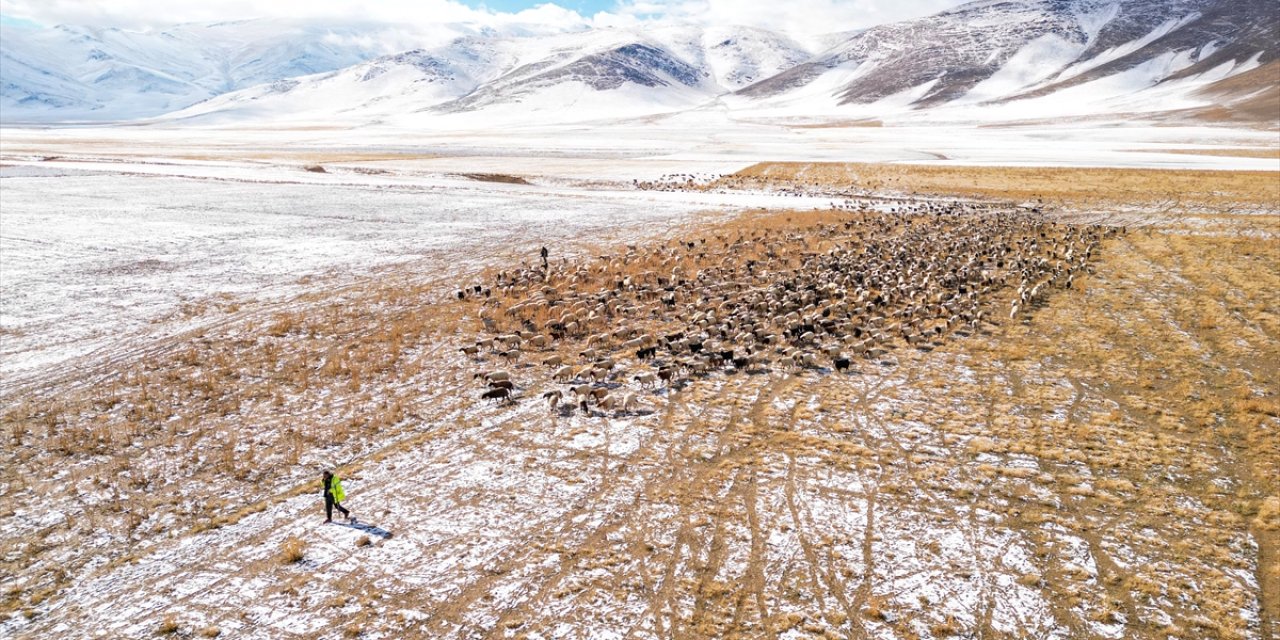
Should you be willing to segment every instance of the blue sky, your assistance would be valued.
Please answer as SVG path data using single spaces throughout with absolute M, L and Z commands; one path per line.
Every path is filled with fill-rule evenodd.
M 13 17 L 7 14 L 0 13 L 0 25 L 18 27 L 34 28 L 40 26 L 38 23 L 28 19 Z

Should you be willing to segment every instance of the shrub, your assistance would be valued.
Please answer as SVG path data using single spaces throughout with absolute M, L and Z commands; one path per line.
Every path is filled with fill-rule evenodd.
M 305 543 L 300 539 L 291 535 L 281 544 L 279 557 L 282 563 L 289 564 L 293 564 L 302 561 L 305 556 Z

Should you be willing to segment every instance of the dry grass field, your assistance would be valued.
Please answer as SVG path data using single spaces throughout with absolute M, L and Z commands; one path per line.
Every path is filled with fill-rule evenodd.
M 1088 275 L 1028 312 L 926 351 L 902 347 L 849 373 L 714 374 L 676 390 L 645 392 L 654 409 L 632 417 L 550 415 L 536 397 L 552 385 L 540 367 L 516 368 L 523 397 L 513 406 L 480 403 L 474 363 L 457 350 L 475 339 L 476 305 L 451 299 L 455 286 L 484 276 L 439 265 L 391 270 L 353 286 L 322 290 L 285 303 L 244 307 L 224 323 L 107 361 L 86 360 L 74 373 L 6 396 L 0 478 L 0 635 L 27 638 L 156 635 L 294 638 L 1275 638 L 1280 622 L 1280 180 L 1276 174 L 851 165 L 769 164 L 724 179 L 728 187 L 845 189 L 1037 203 L 1053 219 L 1126 225 L 1128 232 L 1104 241 Z M 320 527 L 317 469 L 336 463 L 349 483 L 350 505 L 369 528 Z M 838 213 L 760 214 L 648 233 L 654 241 L 723 228 L 775 225 L 797 233 Z M 569 259 L 622 252 L 626 248 L 585 237 Z
M 1036 202 L 1075 211 L 1088 210 L 1163 212 L 1174 214 L 1205 212 L 1216 215 L 1255 211 L 1273 214 L 1280 199 L 1280 185 L 1275 172 L 1172 171 L 1108 168 L 974 167 L 939 165 L 792 163 L 761 163 L 726 178 L 723 184 L 766 187 L 798 184 L 827 189 L 866 189 L 932 195 L 967 195 L 1020 202 Z
M 1187 155 L 1204 155 L 1234 157 L 1242 157 L 1263 158 L 1280 159 L 1280 149 L 1271 149 L 1255 148 L 1251 149 L 1243 148 L 1217 148 L 1215 149 L 1169 149 L 1163 150 L 1163 152 Z

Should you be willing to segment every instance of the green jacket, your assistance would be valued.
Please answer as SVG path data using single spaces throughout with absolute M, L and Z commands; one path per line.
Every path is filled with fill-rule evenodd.
M 326 491 L 332 496 L 336 502 L 342 502 L 345 498 L 345 493 L 339 477 L 335 474 L 330 480 Z

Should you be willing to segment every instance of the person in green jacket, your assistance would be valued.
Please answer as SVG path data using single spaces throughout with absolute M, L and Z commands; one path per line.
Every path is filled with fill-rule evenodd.
M 323 473 L 322 489 L 325 503 L 326 518 L 325 523 L 332 523 L 332 511 L 335 506 L 345 519 L 350 517 L 350 512 L 339 503 L 346 498 L 340 479 L 329 470 L 326 469 Z

